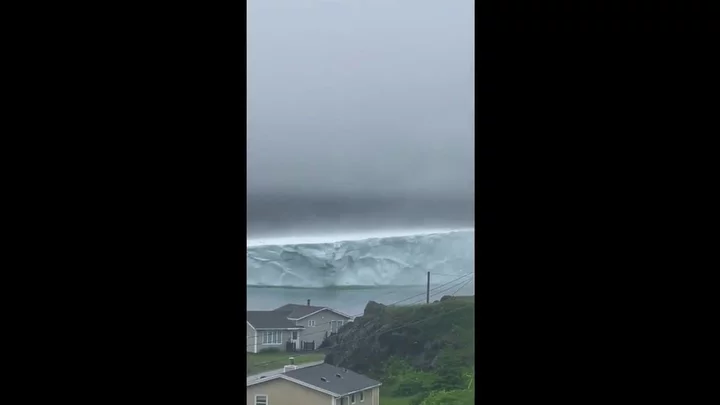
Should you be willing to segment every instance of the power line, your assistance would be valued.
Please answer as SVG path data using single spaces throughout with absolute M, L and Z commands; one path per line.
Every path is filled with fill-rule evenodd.
M 473 279 L 471 278 L 463 284 L 463 281 L 458 282 L 457 284 L 451 285 L 448 287 L 439 291 L 434 292 L 434 293 L 429 296 L 431 298 L 444 293 L 452 289 L 461 284 L 465 285 L 466 283 Z M 426 299 L 422 299 L 422 300 L 414 302 L 413 305 L 415 304 L 424 303 Z M 452 280 L 454 281 L 452 282 L 456 281 L 458 280 Z
M 429 290 L 432 291 L 447 285 L 467 276 L 468 275 L 473 274 L 471 273 L 466 273 L 455 279 L 448 282 L 435 287 Z M 387 306 L 390 306 L 395 305 L 401 302 L 403 302 L 418 296 L 425 295 L 426 295 L 426 292 L 423 292 L 394 303 Z
M 463 282 L 464 281 L 461 281 L 456 284 L 450 286 L 446 288 L 431 295 L 432 296 L 438 295 L 446 292 L 452 289 Z M 472 281 L 473 277 L 470 277 L 463 285 L 467 284 L 468 282 Z
M 464 283 L 452 294 L 450 295 L 455 296 L 460 289 L 461 289 L 471 281 L 474 279 L 472 278 L 471 278 Z

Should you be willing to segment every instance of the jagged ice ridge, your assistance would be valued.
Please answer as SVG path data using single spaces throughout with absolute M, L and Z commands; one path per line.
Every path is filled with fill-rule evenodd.
M 446 274 L 442 276 L 433 276 L 433 282 L 444 282 L 452 280 L 453 276 L 472 272 L 474 267 L 474 230 L 437 233 L 395 236 L 322 243 L 312 243 L 247 245 L 247 286 L 273 286 L 318 288 L 327 287 L 360 286 L 425 285 L 427 271 Z

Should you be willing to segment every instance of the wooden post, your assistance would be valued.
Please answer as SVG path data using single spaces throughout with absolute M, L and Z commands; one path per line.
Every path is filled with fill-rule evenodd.
M 430 293 L 429 295 L 430 289 L 430 273 L 428 270 L 427 275 L 427 288 L 426 299 L 426 303 L 430 304 L 429 303 L 429 301 Z

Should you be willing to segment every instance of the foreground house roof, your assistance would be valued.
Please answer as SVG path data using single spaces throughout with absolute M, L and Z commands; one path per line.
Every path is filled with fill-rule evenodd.
M 280 311 L 284 312 L 291 311 L 287 318 L 298 320 L 323 310 L 328 310 L 333 312 L 337 314 L 349 318 L 353 318 L 350 316 L 335 310 L 327 307 L 311 306 L 307 305 L 291 304 L 286 304 L 274 310 L 280 312 Z
M 288 317 L 294 319 L 298 319 L 320 311 L 327 308 L 326 307 L 310 306 L 306 305 L 290 304 L 286 304 L 272 311 L 285 312 L 289 312 Z
M 380 382 L 365 376 L 346 369 L 324 363 L 318 365 L 301 368 L 247 383 L 248 386 L 258 384 L 280 378 L 284 379 L 327 394 L 336 397 L 347 395 L 360 391 L 380 386 Z
M 331 311 L 346 318 L 351 319 L 352 317 L 330 308 L 324 307 L 293 304 L 288 304 L 271 311 L 247 311 L 247 321 L 254 329 L 303 329 L 303 326 L 297 326 L 294 322 L 324 310 Z
M 302 329 L 302 327 L 296 326 L 295 322 L 288 319 L 290 312 L 284 311 L 247 311 L 247 321 L 253 328 L 258 329 Z

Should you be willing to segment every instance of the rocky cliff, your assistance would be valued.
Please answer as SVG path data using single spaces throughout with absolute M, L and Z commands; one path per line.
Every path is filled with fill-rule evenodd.
M 474 307 L 474 297 L 444 297 L 439 302 L 410 306 L 389 307 L 372 301 L 368 303 L 363 316 L 341 328 L 338 333 L 325 340 L 322 347 L 326 348 L 326 362 L 378 378 L 387 377 L 389 363 L 393 361 L 401 361 L 419 371 L 430 371 L 434 373 L 458 375 L 472 368 L 474 361 L 474 334 L 475 330 Z

